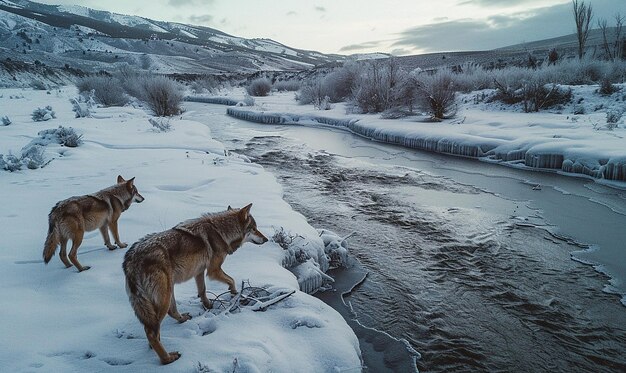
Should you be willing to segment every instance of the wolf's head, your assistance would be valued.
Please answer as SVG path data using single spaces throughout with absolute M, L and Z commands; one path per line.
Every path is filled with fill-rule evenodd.
M 135 185 L 134 186 L 134 181 L 135 177 L 132 178 L 128 180 L 126 180 L 120 175 L 118 175 L 117 179 L 117 183 L 120 184 L 125 184 L 127 191 L 130 193 L 131 197 L 129 201 L 128 202 L 129 206 L 132 202 L 140 203 L 144 201 L 144 197 L 139 193 Z
M 244 228 L 244 238 L 243 242 L 250 242 L 255 244 L 260 245 L 268 241 L 268 238 L 263 235 L 257 228 L 257 225 L 255 220 L 250 213 L 250 210 L 252 206 L 252 202 L 246 206 L 242 208 L 238 211 L 239 218 Z M 229 205 L 228 210 L 233 210 Z

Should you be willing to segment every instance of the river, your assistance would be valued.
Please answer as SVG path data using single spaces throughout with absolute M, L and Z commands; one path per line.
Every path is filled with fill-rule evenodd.
M 579 371 L 610 372 L 626 370 L 626 310 L 615 293 L 624 293 L 626 258 L 623 229 L 626 225 L 626 193 L 584 179 L 515 169 L 473 160 L 416 151 L 373 142 L 342 131 L 298 126 L 280 126 L 253 124 L 227 117 L 223 106 L 188 103 L 185 118 L 205 123 L 230 150 L 245 155 L 274 173 L 284 187 L 285 199 L 314 226 L 345 234 L 357 232 L 349 241 L 352 253 L 369 272 L 367 279 L 347 298 L 361 323 L 407 340 L 422 356 L 416 363 L 422 372 L 467 371 Z M 602 263 L 595 269 L 580 262 Z

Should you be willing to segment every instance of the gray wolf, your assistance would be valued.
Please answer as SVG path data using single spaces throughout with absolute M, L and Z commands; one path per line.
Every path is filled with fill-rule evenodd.
M 250 214 L 252 203 L 240 209 L 233 209 L 229 206 L 227 210 L 219 213 L 209 214 L 180 223 L 171 229 L 158 233 L 149 234 L 131 246 L 125 255 L 123 266 L 126 279 L 126 290 L 131 304 L 137 317 L 143 325 L 150 346 L 158 355 L 162 364 L 168 364 L 176 360 L 181 356 L 179 352 L 167 352 L 160 341 L 160 324 L 167 314 L 182 324 L 192 317 L 187 313 L 181 315 L 177 309 L 173 286 L 195 277 L 198 293 L 204 307 L 208 309 L 213 306 L 207 297 L 204 276 L 205 269 L 209 278 L 226 283 L 231 293 L 236 295 L 237 291 L 233 278 L 226 274 L 221 267 L 227 255 L 235 252 L 243 243 L 250 242 L 259 245 L 269 241 L 257 228 L 256 222 Z
M 60 243 L 61 248 L 60 258 L 66 267 L 76 266 L 79 272 L 90 269 L 90 266 L 82 266 L 77 259 L 77 251 L 82 242 L 84 233 L 99 228 L 107 248 L 113 251 L 117 247 L 111 244 L 108 231 L 110 230 L 117 246 L 121 248 L 127 247 L 126 243 L 120 241 L 118 229 L 118 220 L 122 212 L 126 211 L 133 202 L 141 203 L 144 199 L 134 184 L 134 178 L 125 181 L 122 176 L 118 176 L 116 184 L 92 194 L 72 197 L 59 202 L 54 206 L 49 214 L 49 227 L 47 237 L 44 244 L 43 257 L 46 265 L 51 259 Z M 65 250 L 69 239 L 73 240 L 69 256 L 69 261 Z

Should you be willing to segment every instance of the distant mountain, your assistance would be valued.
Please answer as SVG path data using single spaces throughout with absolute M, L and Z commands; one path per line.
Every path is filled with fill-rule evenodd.
M 140 69 L 150 70 L 160 73 L 196 73 L 250 72 L 262 70 L 300 70 L 343 60 L 344 56 L 332 55 L 292 48 L 270 39 L 247 39 L 233 36 L 212 28 L 172 22 L 157 21 L 137 16 L 131 16 L 96 10 L 80 6 L 48 5 L 25 0 L 0 0 L 0 61 L 9 58 L 31 63 L 38 61 L 46 66 L 78 68 L 87 71 L 111 70 L 112 64 L 127 63 Z

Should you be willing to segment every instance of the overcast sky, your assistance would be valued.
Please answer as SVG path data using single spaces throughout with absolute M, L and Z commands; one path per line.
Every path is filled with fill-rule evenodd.
M 74 4 L 126 14 L 138 15 L 149 18 L 208 26 L 236 36 L 251 38 L 270 38 L 292 47 L 330 53 L 350 54 L 355 53 L 383 52 L 401 55 L 427 52 L 489 49 L 558 36 L 575 32 L 570 0 L 339 0 L 294 1 L 290 0 L 91 0 L 38 0 L 50 4 Z M 612 25 L 615 12 L 626 16 L 626 0 L 587 0 L 592 4 L 596 18 L 607 18 Z

